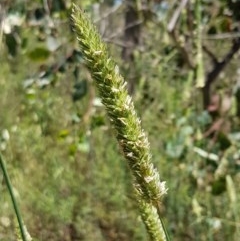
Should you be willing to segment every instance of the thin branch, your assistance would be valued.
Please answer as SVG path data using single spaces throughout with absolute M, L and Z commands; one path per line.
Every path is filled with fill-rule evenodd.
M 115 13 L 121 8 L 123 4 L 121 3 L 119 4 L 118 4 L 112 8 L 111 9 L 111 10 L 106 13 L 102 16 L 94 21 L 95 24 L 107 18 L 111 15 Z
M 211 35 L 203 36 L 204 41 L 205 40 L 214 40 L 229 39 L 240 38 L 240 33 L 222 33 L 220 34 Z
M 5 13 L 6 11 L 0 3 L 0 51 L 2 47 L 3 36 L 3 32 L 5 17 Z
M 234 41 L 233 40 L 233 44 L 231 48 L 227 54 L 225 56 L 222 61 L 216 63 L 213 70 L 207 75 L 207 78 L 206 85 L 211 85 L 216 79 L 219 75 L 220 73 L 224 68 L 231 60 L 236 53 L 237 53 L 240 48 L 240 38 Z
M 185 44 L 180 41 L 179 41 L 178 37 L 176 33 L 176 29 L 175 29 L 179 19 L 182 11 L 187 4 L 188 2 L 188 0 L 182 0 L 180 4 L 174 13 L 167 28 L 168 31 L 170 36 L 171 36 L 177 47 L 180 52 L 185 60 L 185 61 L 191 69 L 194 69 L 195 66 L 188 53 L 188 51 L 186 48 Z
M 195 68 L 195 65 L 191 59 L 191 57 L 190 57 L 188 52 L 190 52 L 186 49 L 185 44 L 178 40 L 178 39 L 177 35 L 175 31 L 171 31 L 173 32 L 169 33 L 172 38 L 173 39 L 175 43 L 177 48 L 182 55 L 185 61 L 190 68 L 193 69 Z
M 48 3 L 48 1 L 47 0 L 43 0 L 43 5 L 44 9 L 46 12 L 49 17 L 50 15 L 50 9 Z
M 203 105 L 206 110 L 210 102 L 210 91 L 211 86 L 216 80 L 219 75 L 230 61 L 231 61 L 235 54 L 239 51 L 240 47 L 240 38 L 237 38 L 239 39 L 233 41 L 233 44 L 231 48 L 225 56 L 222 61 L 218 62 L 216 62 L 212 71 L 208 73 L 207 77 L 206 78 L 206 83 L 203 89 L 202 88 L 203 94 Z
M 136 21 L 132 23 L 127 25 L 122 29 L 121 29 L 118 31 L 114 33 L 106 39 L 112 39 L 118 36 L 127 30 L 136 26 L 140 25 L 145 21 L 141 20 L 137 20 L 139 21 Z
M 170 32 L 174 31 L 176 25 L 180 17 L 182 11 L 188 2 L 188 0 L 182 0 L 179 6 L 175 11 L 171 19 L 169 24 L 168 25 L 167 30 L 168 28 L 168 32 Z
M 48 24 L 49 27 L 54 27 L 55 25 L 53 19 L 51 17 L 51 12 L 49 6 L 49 4 L 47 0 L 43 0 L 43 5 L 44 9 L 46 12 Z
M 103 38 L 104 42 L 114 44 L 115 45 L 124 48 L 122 47 L 126 48 L 130 48 L 132 46 L 127 45 L 126 43 L 114 40 L 109 39 L 107 38 Z
M 212 61 L 214 65 L 218 64 L 218 59 L 216 57 L 209 48 L 205 45 L 202 46 L 205 53 L 209 56 Z

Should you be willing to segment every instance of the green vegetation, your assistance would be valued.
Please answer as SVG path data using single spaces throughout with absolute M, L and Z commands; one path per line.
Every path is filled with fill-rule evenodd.
M 159 211 L 172 240 L 230 240 L 237 241 L 239 237 L 240 216 L 239 197 L 239 118 L 240 114 L 239 87 L 239 51 L 240 45 L 238 24 L 239 18 L 239 1 L 174 1 L 149 1 L 149 6 L 132 0 L 132 5 L 102 1 L 80 1 L 81 8 L 85 10 L 99 30 L 128 85 L 143 127 L 149 137 L 154 164 L 167 184 L 168 191 L 162 202 Z M 17 0 L 1 2 L 0 15 L 1 26 L 0 83 L 0 147 L 24 223 L 33 240 L 71 241 L 76 240 L 148 240 L 148 235 L 140 218 L 129 169 L 115 138 L 115 131 L 111 127 L 95 86 L 85 65 L 84 55 L 79 48 L 70 21 L 71 1 L 23 1 Z M 0 241 L 20 240 L 18 226 L 5 179 L 0 171 Z

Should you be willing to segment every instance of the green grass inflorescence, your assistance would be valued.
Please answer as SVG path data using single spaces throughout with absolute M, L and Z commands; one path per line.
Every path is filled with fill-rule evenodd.
M 128 94 L 127 88 L 127 84 L 119 73 L 119 69 L 113 60 L 109 57 L 106 45 L 102 41 L 99 33 L 83 11 L 73 4 L 72 15 L 72 20 L 79 44 L 87 66 L 92 76 L 96 83 L 101 99 L 106 108 L 111 123 L 116 131 L 116 137 L 131 170 L 134 178 L 134 185 L 141 215 L 151 239 L 155 241 L 159 241 L 166 240 L 166 235 L 159 216 L 158 207 L 162 197 L 166 193 L 165 182 L 161 182 L 158 171 L 154 167 L 152 163 L 149 143 L 145 133 L 141 127 L 141 122 L 137 115 L 131 98 Z

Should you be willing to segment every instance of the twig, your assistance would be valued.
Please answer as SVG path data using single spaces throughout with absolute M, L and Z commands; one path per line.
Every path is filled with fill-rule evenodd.
M 209 56 L 212 61 L 214 65 L 218 64 L 218 59 L 216 57 L 206 45 L 204 45 L 202 46 L 205 53 Z
M 196 35 L 194 40 L 195 40 L 197 54 L 196 52 L 196 86 L 197 88 L 201 88 L 204 87 L 205 83 L 204 69 L 202 47 L 202 37 L 201 39 L 202 32 L 202 28 L 201 24 L 202 18 L 200 2 L 200 0 L 196 0 L 195 3 L 195 9 L 196 27 Z
M 224 68 L 231 60 L 236 52 L 240 49 L 240 38 L 235 41 L 234 41 L 232 46 L 228 53 L 225 56 L 222 61 L 219 62 L 215 64 L 214 69 L 207 75 L 207 79 L 206 84 L 211 85 L 216 79 L 220 73 Z
M 5 11 L 3 7 L 3 5 L 2 7 L 0 3 L 0 51 L 2 47 L 3 34 L 3 30 L 5 18 Z
M 43 3 L 44 9 L 46 12 L 47 16 L 47 20 L 50 27 L 54 27 L 55 25 L 53 19 L 51 17 L 51 12 L 49 6 L 49 4 L 47 0 L 43 0 Z
M 232 59 L 235 54 L 239 51 L 240 47 L 240 38 L 237 38 L 239 39 L 234 40 L 231 48 L 225 56 L 222 61 L 215 63 L 215 65 L 212 71 L 208 73 L 205 86 L 204 87 L 202 90 L 203 90 L 203 100 L 204 108 L 206 109 L 208 106 L 210 102 L 210 88 L 213 82 L 215 82 L 217 78 L 222 71 L 225 67 Z
M 122 3 L 119 4 L 115 6 L 116 7 L 111 8 L 111 10 L 106 13 L 102 16 L 94 21 L 95 24 L 107 18 L 111 15 L 115 13 L 115 12 L 122 7 Z
M 168 25 L 167 29 L 170 36 L 171 36 L 177 47 L 180 52 L 188 65 L 191 69 L 194 69 L 195 66 L 191 59 L 185 46 L 183 42 L 182 44 L 178 39 L 175 28 L 180 17 L 180 15 L 182 11 L 188 2 L 188 0 L 182 0 L 179 6 L 175 11 Z
M 168 28 L 168 32 L 170 32 L 174 31 L 176 25 L 179 19 L 180 15 L 182 11 L 186 5 L 188 1 L 189 0 L 182 0 L 179 6 L 175 11 L 171 19 L 169 24 L 168 25 L 167 30 Z
M 115 45 L 124 48 L 122 47 L 127 48 L 132 47 L 126 44 L 126 43 L 114 40 L 109 39 L 107 38 L 103 38 L 103 40 L 107 43 L 111 43 Z
M 240 37 L 240 33 L 222 33 L 220 34 L 211 35 L 203 36 L 204 41 L 205 40 L 215 40 L 226 39 L 230 39 L 239 38 Z
M 136 21 L 132 23 L 127 25 L 122 29 L 121 29 L 110 36 L 109 35 L 108 39 L 112 39 L 116 37 L 124 32 L 129 29 L 136 26 L 140 25 L 145 21 L 141 20 L 137 20 L 139 21 Z

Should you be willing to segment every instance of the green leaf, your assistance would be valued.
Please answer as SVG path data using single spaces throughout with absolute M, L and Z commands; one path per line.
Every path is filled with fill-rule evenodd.
M 46 61 L 50 55 L 50 51 L 45 48 L 41 47 L 38 47 L 32 50 L 32 51 L 28 53 L 28 57 L 32 60 L 38 62 Z
M 69 130 L 65 129 L 64 129 L 62 130 L 58 133 L 58 135 L 59 137 L 64 139 L 65 138 L 69 135 Z

